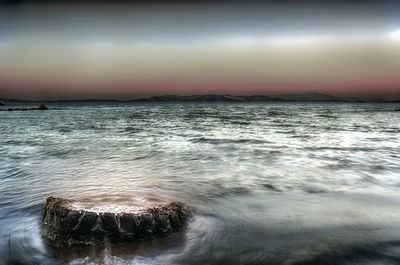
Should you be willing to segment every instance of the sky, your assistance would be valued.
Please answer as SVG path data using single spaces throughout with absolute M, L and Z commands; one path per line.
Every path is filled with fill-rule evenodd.
M 175 94 L 183 95 L 202 94 L 265 95 L 298 93 L 314 91 L 345 97 L 386 100 L 400 100 L 400 5 L 398 1 L 301 1 L 171 1 L 108 1 L 36 1 L 0 0 L 0 39 L 0 98 L 41 99 L 82 99 L 86 98 L 129 99 L 158 95 Z

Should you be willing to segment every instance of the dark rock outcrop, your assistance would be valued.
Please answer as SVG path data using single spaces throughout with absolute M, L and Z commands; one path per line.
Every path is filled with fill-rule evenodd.
M 38 108 L 38 110 L 48 110 L 48 108 L 45 104 L 41 104 Z
M 39 110 L 46 110 L 50 109 L 44 104 L 41 104 L 39 107 L 35 108 L 25 108 L 27 107 L 21 108 L 8 108 L 7 111 L 24 111 Z
M 187 219 L 191 214 L 191 209 L 183 203 L 178 202 L 174 202 L 161 206 L 147 208 L 132 212 L 120 212 L 116 213 L 110 212 L 96 212 L 80 209 L 74 206 L 73 201 L 61 198 L 49 197 L 43 207 L 43 234 L 46 239 L 54 242 L 72 244 L 85 244 L 103 240 L 105 239 L 113 241 L 131 241 L 155 238 L 164 234 L 182 229 Z
M 6 104 L 2 101 L 0 101 L 0 106 L 6 106 Z

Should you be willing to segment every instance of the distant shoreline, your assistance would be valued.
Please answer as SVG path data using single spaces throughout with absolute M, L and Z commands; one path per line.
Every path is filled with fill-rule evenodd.
M 120 99 L 63 99 L 45 100 L 13 99 L 0 98 L 1 102 L 7 103 L 30 102 L 34 103 L 38 102 L 53 103 L 60 103 L 109 102 L 116 102 L 127 103 L 131 102 L 146 103 L 211 103 L 264 103 L 271 102 L 269 103 L 282 102 L 320 102 L 327 103 L 331 102 L 333 103 L 337 102 L 358 103 L 400 103 L 400 99 L 396 100 L 367 100 L 351 98 L 345 98 L 337 97 L 326 94 L 313 92 L 299 94 L 279 95 L 274 96 L 268 95 L 253 95 L 245 96 L 223 95 L 192 95 L 188 96 L 172 95 L 155 96 L 136 99 L 128 99 L 124 100 Z

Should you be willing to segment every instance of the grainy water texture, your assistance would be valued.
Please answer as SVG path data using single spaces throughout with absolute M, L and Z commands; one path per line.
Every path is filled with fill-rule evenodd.
M 50 111 L 0 112 L 0 264 L 276 264 L 400 264 L 400 113 L 397 104 L 344 103 L 265 103 L 261 104 L 197 103 L 62 103 L 49 105 Z M 180 200 L 197 209 L 184 230 L 152 241 L 114 244 L 106 242 L 97 246 L 57 248 L 47 243 L 41 236 L 41 208 L 46 198 L 51 195 L 81 200 L 89 198 L 96 204 L 118 209 L 163 200 Z

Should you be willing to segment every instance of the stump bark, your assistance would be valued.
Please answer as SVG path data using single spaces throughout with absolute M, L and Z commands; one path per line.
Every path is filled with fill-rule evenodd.
M 164 234 L 181 230 L 191 213 L 190 207 L 180 202 L 172 202 L 164 205 L 142 209 L 132 212 L 95 212 L 77 208 L 71 200 L 61 198 L 49 197 L 43 207 L 43 236 L 49 240 L 71 244 L 89 243 L 107 239 L 113 241 L 131 241 L 155 238 Z

